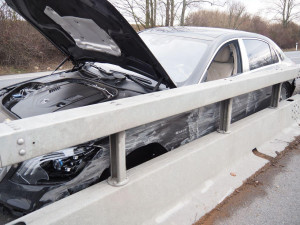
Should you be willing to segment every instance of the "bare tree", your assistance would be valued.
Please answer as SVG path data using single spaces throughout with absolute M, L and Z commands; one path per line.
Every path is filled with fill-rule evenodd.
M 298 0 L 274 0 L 270 2 L 269 1 L 270 6 L 269 11 L 275 14 L 275 19 L 281 22 L 283 27 L 285 27 L 285 28 L 293 21 L 297 19 L 299 19 L 300 13 L 299 9 L 300 3 Z
M 129 19 L 131 23 L 135 23 L 138 30 L 145 29 L 156 26 L 157 18 L 157 1 L 159 0 L 142 0 L 144 1 L 136 0 L 110 0 L 110 1 L 116 8 L 120 10 L 123 15 L 128 19 Z
M 242 23 L 244 23 L 249 16 L 247 14 L 245 5 L 240 2 L 234 0 L 227 2 L 228 6 L 228 28 L 237 29 L 239 28 Z
M 166 10 L 166 19 L 165 26 L 169 26 L 170 24 L 170 0 L 166 0 L 166 3 L 162 2 L 165 4 Z
M 185 19 L 187 14 L 187 10 L 192 7 L 197 7 L 204 3 L 208 3 L 212 5 L 221 5 L 220 2 L 226 0 L 110 0 L 123 14 L 127 18 L 132 19 L 140 31 L 141 28 L 146 28 L 155 27 L 158 21 L 156 16 L 159 14 L 165 26 L 174 26 L 175 21 L 179 21 L 180 25 L 184 26 Z
M 157 18 L 157 0 L 150 0 L 151 16 L 150 15 L 151 21 L 151 27 L 155 27 L 156 26 Z
M 212 6 L 214 5 L 219 6 L 224 6 L 224 5 L 226 2 L 222 4 L 222 1 L 218 0 L 181 0 L 181 12 L 180 21 L 180 25 L 183 26 L 185 25 L 185 20 L 187 12 L 187 9 L 193 7 L 199 7 L 200 4 L 208 3 L 209 4 Z

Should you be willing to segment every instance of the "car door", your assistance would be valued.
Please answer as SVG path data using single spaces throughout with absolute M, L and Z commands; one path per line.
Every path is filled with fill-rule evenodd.
M 158 121 L 132 129 L 127 132 L 126 149 L 136 149 L 151 143 L 158 143 L 168 150 L 168 151 L 190 142 L 205 135 L 217 130 L 219 125 L 220 111 L 220 103 L 216 103 L 162 120 Z M 241 65 L 241 59 L 238 40 L 232 40 L 220 46 L 211 63 L 205 75 L 206 78 L 204 82 L 206 82 L 224 78 L 240 74 L 242 70 Z
M 241 43 L 243 54 L 243 70 L 244 74 L 257 74 L 267 72 L 276 72 L 278 64 L 280 62 L 276 52 L 270 44 L 266 41 L 258 39 L 244 39 L 239 43 Z M 265 87 L 267 88 L 260 89 L 245 95 L 246 99 L 245 98 L 246 104 L 245 116 L 248 116 L 254 113 L 264 109 L 270 106 L 272 87 Z
M 211 62 L 204 76 L 203 82 L 212 82 L 216 80 L 228 78 L 234 76 L 239 76 L 242 72 L 242 62 L 241 53 L 238 40 L 232 40 L 226 43 L 221 46 Z M 198 114 L 199 114 L 197 123 L 198 137 L 200 137 L 217 130 L 219 128 L 220 112 L 220 103 L 216 103 L 200 108 Z M 242 98 L 238 97 L 233 99 L 233 118 L 243 118 L 239 116 L 245 112 L 245 105 Z

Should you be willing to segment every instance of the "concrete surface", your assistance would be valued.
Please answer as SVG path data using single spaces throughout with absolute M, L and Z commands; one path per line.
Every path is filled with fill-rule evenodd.
M 46 71 L 48 72 L 31 73 L 15 75 L 1 75 L 0 78 L 0 89 L 8 86 L 11 85 L 22 82 L 33 79 L 44 76 L 49 75 L 53 72 L 50 71 Z
M 212 212 L 196 224 L 211 225 L 249 225 L 300 225 L 300 137 L 276 160 L 272 161 L 271 165 L 267 166 L 259 173 L 247 181 L 245 185 L 237 190 L 233 195 L 233 196 L 226 200 Z
M 286 55 L 293 61 L 297 64 L 300 64 L 300 51 L 293 51 L 291 52 L 285 52 Z
M 236 191 L 232 197 L 224 201 L 224 205 L 220 206 L 204 219 L 195 224 L 198 225 L 250 225 L 296 225 L 300 224 L 300 215 L 299 211 L 300 205 L 300 146 L 300 137 L 298 140 L 289 146 L 287 150 L 281 155 L 280 155 L 278 160 L 272 162 L 272 164 L 267 166 L 259 173 L 255 176 L 249 179 L 247 183 Z M 8 222 L 13 218 L 7 214 L 0 216 L 0 225 Z
M 93 186 L 22 218 L 18 222 L 26 222 L 26 224 L 56 224 L 120 224 L 191 224 L 195 222 L 221 202 L 237 188 L 241 186 L 245 180 L 265 165 L 268 161 L 254 155 L 252 151 L 255 147 L 260 146 L 267 140 L 274 141 L 270 140 L 278 132 L 288 135 L 298 136 L 300 132 L 297 123 L 295 129 L 288 128 L 289 132 L 283 132 L 284 124 L 290 119 L 283 108 L 290 109 L 297 101 L 295 96 L 295 102 L 281 102 L 278 111 L 271 108 L 248 117 L 232 125 L 231 133 L 226 135 L 217 133 L 213 133 L 141 165 L 128 171 L 129 183 L 121 188 L 116 188 L 109 186 L 105 183 L 100 183 Z M 237 176 L 230 176 L 233 171 Z

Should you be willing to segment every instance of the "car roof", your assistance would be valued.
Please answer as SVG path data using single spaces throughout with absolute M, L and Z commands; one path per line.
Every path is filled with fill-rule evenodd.
M 257 38 L 266 40 L 267 38 L 261 35 L 253 33 L 243 31 L 228 29 L 221 28 L 201 27 L 195 27 L 185 26 L 183 27 L 161 27 L 149 29 L 141 32 L 141 34 L 162 34 L 166 35 L 193 38 L 204 40 L 213 41 L 217 39 L 220 41 L 235 38 Z

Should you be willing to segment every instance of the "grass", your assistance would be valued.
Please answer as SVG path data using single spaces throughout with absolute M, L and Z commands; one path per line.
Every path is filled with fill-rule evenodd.
M 46 64 L 33 66 L 25 67 L 6 66 L 0 66 L 0 75 L 10 75 L 27 73 L 42 72 L 48 71 L 50 72 L 54 71 L 57 66 L 58 66 L 60 62 L 56 63 L 54 63 L 50 65 L 49 64 L 45 65 Z M 72 64 L 69 62 L 62 66 L 64 67 L 59 68 L 63 70 L 72 68 Z
M 296 51 L 296 48 L 291 48 L 287 49 L 283 49 L 284 52 L 287 52 Z M 299 51 L 300 47 L 300 45 L 298 49 Z

